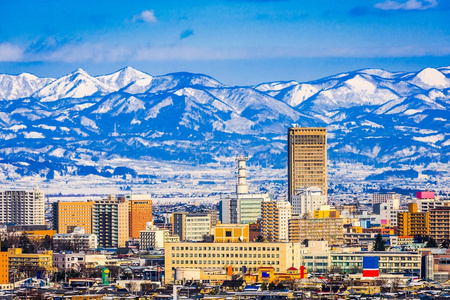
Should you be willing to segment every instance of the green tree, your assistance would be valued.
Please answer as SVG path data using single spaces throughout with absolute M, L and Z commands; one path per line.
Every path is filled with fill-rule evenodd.
M 309 240 L 308 239 L 304 239 L 302 242 L 302 244 L 306 247 L 308 247 Z
M 272 282 L 271 282 L 268 287 L 269 290 L 274 290 L 275 288 L 275 284 Z
M 435 248 L 439 247 L 439 246 L 436 241 L 433 237 L 430 237 L 430 238 L 426 244 L 425 247 L 428 248 Z
M 375 239 L 374 244 L 373 250 L 376 251 L 385 251 L 385 243 L 382 238 L 381 234 L 378 234 Z
M 267 290 L 267 288 L 268 288 L 266 283 L 262 283 L 261 288 L 261 290 L 264 290 L 262 291 Z

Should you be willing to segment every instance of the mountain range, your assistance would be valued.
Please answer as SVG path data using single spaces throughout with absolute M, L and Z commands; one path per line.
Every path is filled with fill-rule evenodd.
M 449 159 L 450 147 L 450 67 L 427 68 L 417 72 L 390 72 L 378 69 L 365 69 L 336 75 L 305 83 L 295 81 L 263 83 L 255 86 L 228 86 L 206 75 L 189 73 L 174 73 L 156 77 L 128 67 L 109 75 L 93 76 L 80 69 L 60 78 L 42 78 L 26 73 L 18 75 L 0 75 L 0 139 L 3 145 L 0 150 L 0 181 L 8 182 L 29 176 L 37 176 L 50 181 L 56 176 L 78 176 L 93 175 L 103 177 L 129 175 L 135 177 L 148 175 L 145 167 L 153 161 L 162 161 L 175 165 L 181 163 L 199 166 L 216 163 L 244 152 L 250 157 L 250 163 L 266 168 L 285 168 L 287 159 L 286 134 L 289 126 L 326 126 L 328 134 L 328 158 L 335 178 L 344 178 L 348 168 L 338 169 L 340 164 L 375 167 L 370 174 L 360 172 L 364 181 L 425 178 L 429 182 L 447 182 L 450 177 Z M 124 162 L 128 160 L 141 161 L 139 167 L 131 167 Z

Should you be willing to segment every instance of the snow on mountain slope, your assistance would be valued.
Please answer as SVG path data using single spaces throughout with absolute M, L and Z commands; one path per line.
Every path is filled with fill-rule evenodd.
M 0 100 L 12 100 L 29 97 L 35 92 L 40 89 L 54 80 L 53 78 L 40 78 L 34 75 L 26 73 L 23 73 L 17 76 L 11 75 L 0 74 Z
M 94 77 L 101 82 L 117 90 L 121 89 L 128 85 L 137 81 L 147 81 L 150 83 L 153 77 L 152 76 L 134 69 L 130 67 L 127 67 L 108 75 Z
M 177 89 L 188 86 L 215 87 L 219 87 L 223 85 L 214 79 L 208 76 L 200 74 L 184 73 L 174 73 L 161 76 L 156 76 L 151 80 L 147 79 L 139 80 L 125 88 L 123 91 L 129 93 L 154 93 L 167 90 Z
M 410 79 L 408 81 L 418 86 L 423 89 L 428 90 L 432 88 L 450 88 L 450 79 L 446 78 L 446 76 L 442 73 L 436 69 L 432 68 L 426 68 L 414 76 Z
M 36 92 L 33 96 L 41 99 L 42 102 L 49 102 L 64 98 L 81 98 L 93 95 L 94 94 L 107 94 L 115 91 L 116 90 L 97 79 L 91 76 L 81 69 L 75 71 L 52 82 Z
M 327 126 L 330 164 L 344 161 L 387 168 L 394 167 L 421 168 L 425 165 L 448 162 L 450 150 L 448 118 L 450 103 L 449 68 L 427 69 L 417 72 L 400 73 L 374 69 L 367 69 L 343 73 L 305 83 L 294 81 L 265 83 L 252 87 L 235 87 L 227 86 L 206 75 L 186 73 L 175 73 L 154 77 L 131 68 L 126 68 L 109 75 L 93 77 L 79 70 L 55 80 L 25 75 L 19 81 L 18 76 L 0 75 L 0 94 L 4 98 L 0 102 L 0 139 L 3 145 L 0 158 L 12 168 L 0 169 L 0 178 L 19 178 L 24 175 L 71 174 L 84 170 L 85 174 L 99 174 L 105 165 L 101 165 L 110 158 L 120 161 L 135 159 L 142 162 L 143 171 L 148 157 L 154 160 L 209 164 L 234 156 L 239 151 L 245 151 L 250 157 L 270 167 L 283 168 L 286 164 L 285 136 L 287 128 L 294 123 L 304 126 Z M 14 170 L 14 174 L 2 174 L 2 170 Z

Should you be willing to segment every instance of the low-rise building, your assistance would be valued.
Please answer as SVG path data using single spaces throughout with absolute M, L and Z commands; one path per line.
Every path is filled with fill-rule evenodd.
M 165 279 L 166 283 L 173 283 L 174 279 L 174 275 L 173 270 L 178 268 L 191 269 L 221 269 L 234 274 L 243 274 L 245 270 L 249 272 L 256 272 L 260 266 L 273 266 L 276 272 L 287 269 L 292 266 L 296 267 L 300 267 L 300 263 L 298 254 L 294 249 L 298 250 L 301 244 L 291 243 L 275 243 L 271 242 L 259 243 L 216 243 L 194 242 L 181 242 L 167 244 L 165 250 Z
M 80 271 L 85 265 L 85 253 L 75 253 L 71 251 L 62 251 L 58 253 L 53 253 L 53 266 L 60 272 L 66 272 L 72 270 Z
M 343 233 L 344 235 L 343 219 L 339 218 L 331 218 L 309 219 L 303 219 L 299 217 L 295 217 L 290 220 L 289 225 L 289 238 L 290 242 L 302 242 L 305 240 L 326 240 L 331 245 L 337 244 L 342 245 L 344 241 Z
M 53 266 L 52 259 L 53 251 L 42 251 L 41 253 L 33 254 L 28 254 L 22 253 L 22 248 L 9 248 L 8 251 L 9 264 L 9 268 L 17 270 L 23 274 L 30 276 L 36 276 L 36 273 L 39 271 L 50 274 L 51 274 L 56 270 Z
M 76 251 L 85 251 L 98 248 L 98 242 L 97 235 L 93 234 L 85 233 L 84 228 L 80 227 L 76 227 L 73 231 L 73 233 L 61 234 L 55 234 L 53 237 L 53 241 L 55 245 L 55 248 L 64 249 L 72 249 Z

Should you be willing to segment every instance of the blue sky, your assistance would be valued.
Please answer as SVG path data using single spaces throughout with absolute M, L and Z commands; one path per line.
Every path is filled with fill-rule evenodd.
M 126 66 L 130 66 L 153 75 L 184 71 L 207 74 L 226 84 L 243 85 L 282 80 L 308 81 L 341 72 L 364 68 L 381 68 L 393 71 L 406 71 L 450 65 L 450 0 L 348 0 L 280 1 L 272 0 L 176 1 L 52 0 L 31 1 L 25 0 L 2 0 L 0 4 L 0 73 L 16 74 L 27 72 L 40 76 L 61 76 L 81 67 L 93 75 L 108 74 Z

